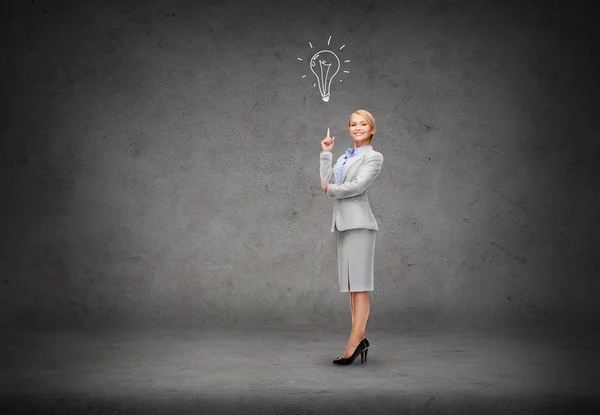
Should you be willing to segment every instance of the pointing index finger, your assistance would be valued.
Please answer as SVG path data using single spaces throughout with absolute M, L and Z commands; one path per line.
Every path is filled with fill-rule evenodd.
M 330 130 L 328 127 L 327 134 L 328 139 L 330 135 Z

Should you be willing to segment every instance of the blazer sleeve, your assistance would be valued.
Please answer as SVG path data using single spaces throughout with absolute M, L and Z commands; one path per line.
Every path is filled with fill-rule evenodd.
M 364 193 L 375 180 L 381 171 L 383 162 L 383 154 L 376 152 L 372 152 L 368 159 L 359 167 L 359 171 L 356 177 L 351 181 L 338 184 L 332 184 L 328 185 L 327 196 L 332 199 L 340 199 L 353 197 Z
M 320 155 L 320 171 L 321 187 L 323 187 L 327 184 L 334 183 L 334 173 L 332 163 L 333 156 L 331 152 L 322 152 Z

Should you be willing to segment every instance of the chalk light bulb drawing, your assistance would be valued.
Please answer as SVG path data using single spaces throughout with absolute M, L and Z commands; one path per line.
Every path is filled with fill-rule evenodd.
M 328 49 L 323 49 L 312 56 L 309 65 L 311 70 L 317 79 L 317 82 L 312 86 L 314 87 L 318 86 L 323 101 L 327 103 L 330 99 L 331 85 L 333 78 L 340 72 L 341 64 L 337 54 Z M 330 36 L 327 43 L 329 45 L 332 37 Z M 346 46 L 342 45 L 339 49 L 340 51 Z M 349 63 L 351 60 L 344 60 L 344 63 Z M 311 49 L 313 48 L 312 42 L 309 42 Z M 299 62 L 304 60 L 302 58 L 298 57 Z M 343 73 L 350 73 L 346 70 L 343 70 Z M 302 78 L 307 77 L 304 74 Z M 338 82 L 342 82 L 341 78 Z
M 310 68 L 314 75 L 316 76 L 319 89 L 323 101 L 328 102 L 330 97 L 331 82 L 340 69 L 340 61 L 336 54 L 328 50 L 323 50 L 316 53 L 311 59 L 310 64 Z

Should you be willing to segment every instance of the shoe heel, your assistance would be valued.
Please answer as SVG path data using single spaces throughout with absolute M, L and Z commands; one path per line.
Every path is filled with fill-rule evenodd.
M 365 363 L 367 360 L 367 356 L 368 350 L 367 348 L 364 352 L 365 356 Z
M 361 352 L 361 364 L 364 363 L 364 358 L 366 353 L 365 352 Z

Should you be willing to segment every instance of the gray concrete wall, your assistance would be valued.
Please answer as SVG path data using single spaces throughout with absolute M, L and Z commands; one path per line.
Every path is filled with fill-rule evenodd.
M 335 235 L 330 232 L 332 203 L 320 190 L 318 166 L 319 145 L 328 127 L 336 138 L 334 158 L 353 143 L 346 129 L 349 113 L 362 107 L 375 114 L 378 130 L 373 146 L 385 156 L 384 168 L 370 191 L 371 204 L 380 225 L 376 246 L 375 288 L 370 323 L 449 324 L 577 323 L 599 315 L 598 221 L 598 49 L 591 40 L 598 32 L 590 11 L 581 6 L 519 2 L 429 2 L 325 1 L 316 3 L 263 1 L 147 2 L 86 1 L 72 3 L 49 0 L 6 3 L 2 12 L 1 119 L 2 235 L 0 300 L 2 324 L 39 326 L 218 323 L 349 323 L 348 295 L 338 292 Z M 307 63 L 315 49 L 325 47 L 329 38 L 349 69 L 332 88 L 332 100 L 325 104 L 314 87 Z

